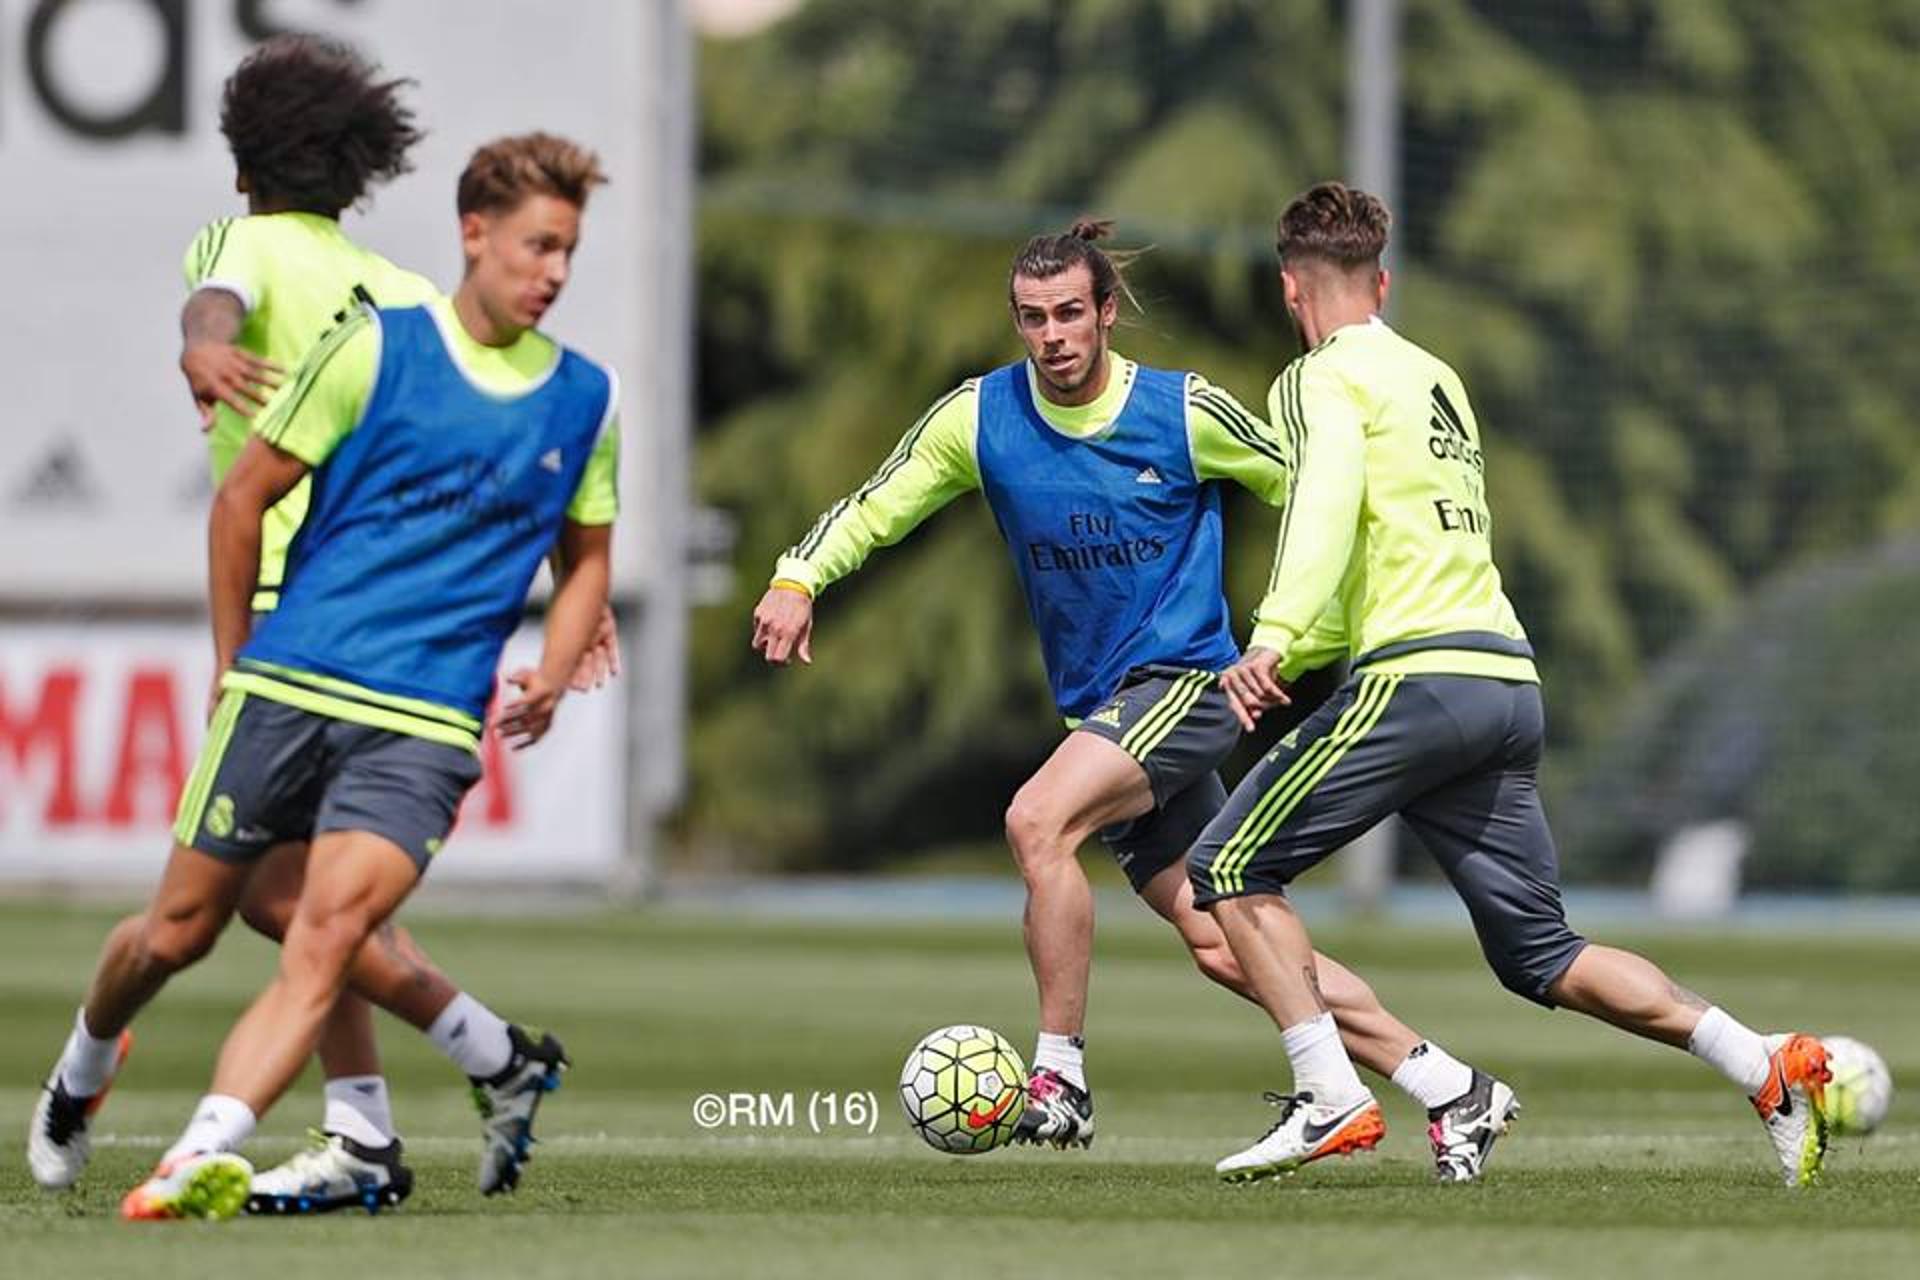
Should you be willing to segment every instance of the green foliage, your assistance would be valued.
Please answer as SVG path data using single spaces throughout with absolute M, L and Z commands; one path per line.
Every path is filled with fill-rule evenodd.
M 1342 168 L 1344 7 L 1245 0 L 814 0 L 768 33 L 702 50 L 701 496 L 740 518 L 737 598 L 697 618 L 692 837 L 752 861 L 853 865 L 905 849 L 996 837 L 1002 802 L 1058 735 L 1005 555 L 977 499 L 968 498 L 822 598 L 814 669 L 770 674 L 746 651 L 747 617 L 774 556 L 869 470 L 937 394 L 1020 353 L 1004 311 L 1006 264 L 1022 239 L 1088 210 L 1118 218 L 1122 244 L 1156 246 L 1133 270 L 1144 307 L 1117 342 L 1136 359 L 1200 370 L 1254 407 L 1295 346 L 1273 282 L 1272 220 L 1291 193 Z M 1557 737 L 1577 744 L 1612 726 L 1646 663 L 1724 618 L 1762 578 L 1920 523 L 1920 364 L 1903 358 L 1920 295 L 1920 23 L 1904 0 L 1586 0 L 1549 4 L 1409 0 L 1404 31 L 1404 188 L 1396 214 L 1397 324 L 1461 369 L 1488 437 L 1497 551 L 1509 587 L 1544 656 Z M 1255 502 L 1232 500 L 1228 582 L 1243 616 L 1264 576 L 1273 523 Z
M 1868 892 L 1920 892 L 1920 829 L 1913 823 L 1908 789 L 1920 774 L 1920 655 L 1909 640 L 1914 617 L 1920 617 L 1920 547 L 1908 541 L 1783 579 L 1683 650 L 1639 698 L 1617 729 L 1591 746 L 1557 813 L 1587 873 L 1640 879 L 1663 835 L 1681 827 L 1730 817 L 1744 821 L 1753 839 L 1743 878 L 1757 888 L 1807 887 Z

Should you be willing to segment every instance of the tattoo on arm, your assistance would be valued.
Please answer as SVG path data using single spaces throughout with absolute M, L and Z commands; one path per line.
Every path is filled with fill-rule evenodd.
M 1689 1009 L 1703 1012 L 1711 1007 L 1708 1001 L 1697 994 L 1669 980 L 1669 994 L 1676 1002 Z

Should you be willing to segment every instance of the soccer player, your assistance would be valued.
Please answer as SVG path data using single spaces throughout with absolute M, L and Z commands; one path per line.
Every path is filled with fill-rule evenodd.
M 352 242 L 338 220 L 374 184 L 404 173 L 419 133 L 401 97 L 403 81 L 384 81 L 351 49 L 306 35 L 270 39 L 245 58 L 224 87 L 221 121 L 250 214 L 209 224 L 194 240 L 184 262 L 190 294 L 182 313 L 182 367 L 206 425 L 214 482 L 221 482 L 245 443 L 249 419 L 280 376 L 355 304 L 356 288 L 389 306 L 425 302 L 439 296 L 431 283 Z M 149 912 L 123 922 L 111 935 L 86 1005 L 37 1105 L 27 1146 L 34 1177 L 49 1190 L 72 1185 L 90 1156 L 87 1127 L 124 1052 L 129 1022 L 170 976 L 210 948 L 234 906 L 223 868 L 216 875 L 168 877 Z M 482 1107 L 483 1142 L 477 1182 L 485 1194 L 516 1185 L 538 1102 L 565 1060 L 558 1043 L 511 1025 L 445 978 L 402 928 L 383 929 L 367 956 L 385 1008 L 422 1030 L 470 1078 Z M 318 1049 L 326 1078 L 321 1140 L 257 1180 L 252 1208 L 269 1212 L 313 1212 L 363 1204 L 397 1204 L 411 1192 L 366 1001 L 348 990 L 331 1017 Z M 304 873 L 307 843 L 302 837 L 274 846 L 238 889 L 242 918 L 271 939 L 284 934 Z M 275 607 L 289 544 L 305 513 L 309 486 L 304 480 L 263 518 L 260 579 L 251 606 L 262 613 Z
M 325 339 L 268 405 L 216 498 L 210 528 L 212 619 L 222 694 L 207 741 L 181 801 L 173 861 L 258 855 L 278 839 L 311 830 L 314 845 L 282 947 L 278 974 L 228 1035 L 208 1094 L 152 1176 L 123 1200 L 125 1218 L 230 1217 L 245 1201 L 252 1168 L 233 1151 L 298 1074 L 364 945 L 406 898 L 446 838 L 460 799 L 479 775 L 477 748 L 500 654 L 543 557 L 557 539 L 567 549 L 539 665 L 509 676 L 522 693 L 501 712 L 496 729 L 521 748 L 542 738 L 605 609 L 617 456 L 613 374 L 535 330 L 566 282 L 587 195 L 603 178 L 594 154 L 548 134 L 501 139 L 477 151 L 460 179 L 457 202 L 466 271 L 454 296 L 422 306 L 360 310 Z M 280 604 L 254 628 L 248 603 L 258 581 L 262 516 L 311 470 L 313 503 L 292 545 Z
M 1258 999 L 1280 1030 L 1295 1082 L 1275 1126 L 1256 1144 L 1217 1163 L 1221 1177 L 1243 1181 L 1288 1171 L 1326 1155 L 1372 1148 L 1382 1132 L 1380 1111 L 1343 1050 L 1306 930 L 1284 893 L 1295 877 L 1386 816 L 1398 812 L 1421 837 L 1467 905 L 1487 961 L 1506 988 L 1548 1007 L 1567 1007 L 1703 1058 L 1752 1097 L 1791 1187 L 1817 1178 L 1828 1136 L 1823 1097 L 1827 1052 L 1811 1035 L 1763 1037 L 1673 981 L 1643 957 L 1582 939 L 1564 920 L 1555 850 L 1536 787 L 1545 726 L 1533 655 L 1492 562 L 1482 440 L 1462 382 L 1450 367 L 1379 320 L 1390 280 L 1380 264 L 1391 220 L 1380 200 L 1337 183 L 1323 183 L 1290 202 L 1278 224 L 1284 299 L 1306 351 L 1274 381 L 1269 406 L 1296 462 L 1271 579 L 1247 653 L 1221 680 L 1244 725 L 1285 698 L 1278 678 L 1331 602 L 1351 641 L 1352 673 L 1343 687 L 1244 778 L 1189 856 L 1195 902 L 1213 914 Z
M 1209 918 L 1194 910 L 1181 859 L 1227 795 L 1215 771 L 1240 734 L 1214 673 L 1237 658 L 1221 581 L 1221 481 L 1231 480 L 1276 504 L 1287 489 L 1287 456 L 1264 423 L 1197 374 L 1146 368 L 1109 349 L 1124 284 L 1113 260 L 1095 244 L 1110 225 L 1084 220 L 1066 234 L 1035 237 L 1017 254 L 1009 274 L 1009 305 L 1028 358 L 965 382 L 935 403 L 859 490 L 832 506 L 780 562 L 755 615 L 753 644 L 770 662 L 809 661 L 814 597 L 964 491 L 982 490 L 1008 545 L 1040 642 L 1055 701 L 1072 730 L 1011 802 L 1005 831 L 1026 883 L 1025 941 L 1038 988 L 1040 1023 L 1021 1141 L 1089 1145 L 1095 1131 L 1082 1045 L 1092 936 L 1092 893 L 1076 855 L 1085 839 L 1100 833 L 1145 903 L 1175 927 L 1204 974 L 1244 996 L 1252 993 Z M 1429 1043 L 1392 1017 L 1359 979 L 1324 956 L 1315 958 L 1356 1056 L 1412 1093 L 1433 1115 L 1436 1170 L 1448 1179 L 1474 1178 L 1513 1107 L 1511 1092 Z M 1327 655 L 1301 650 L 1289 676 Z

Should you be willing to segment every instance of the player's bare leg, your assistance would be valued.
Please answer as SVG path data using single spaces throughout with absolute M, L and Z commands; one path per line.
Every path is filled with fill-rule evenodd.
M 1139 763 L 1116 744 L 1088 733 L 1070 733 L 1016 795 L 1006 815 L 1006 834 L 1027 886 L 1024 937 L 1039 993 L 1040 1031 L 1029 1087 L 1029 1106 L 1015 1140 L 1087 1145 L 1092 1137 L 1092 1112 L 1080 1056 L 1085 1021 L 1093 929 L 1093 893 L 1078 859 L 1080 846 L 1102 828 L 1146 813 L 1154 806 L 1150 785 Z
M 380 926 L 357 953 L 349 982 L 323 1028 L 318 1052 L 326 1077 L 326 1110 L 321 1143 L 257 1177 L 248 1211 L 273 1214 L 322 1212 L 353 1206 L 376 1208 L 400 1203 L 411 1187 L 411 1173 L 403 1166 L 366 998 L 421 1031 L 468 1077 L 480 1115 L 482 1139 L 476 1186 L 486 1194 L 513 1189 L 530 1154 L 531 1128 L 540 1095 L 556 1087 L 567 1058 L 557 1040 L 508 1024 L 485 1005 L 459 990 L 434 964 L 406 929 L 390 920 Z M 284 937 L 304 882 L 307 854 L 304 843 L 275 847 L 251 882 L 241 908 L 251 926 L 276 941 Z M 313 1194 L 316 1184 L 336 1189 L 334 1194 Z
M 190 1123 L 147 1180 L 127 1194 L 120 1209 L 124 1218 L 227 1217 L 238 1211 L 249 1194 L 252 1168 L 233 1151 L 252 1131 L 257 1119 L 290 1085 L 313 1052 L 361 945 L 404 899 L 418 879 L 418 870 L 407 853 L 385 838 L 360 832 L 323 834 L 281 949 L 278 974 L 230 1033 L 216 1068 L 212 1091 L 201 1100 Z
M 1314 951 L 1313 956 L 1322 993 L 1339 1026 L 1342 1041 L 1353 1061 L 1389 1078 L 1424 1039 L 1386 1009 L 1368 983 L 1332 958 Z M 1165 869 L 1151 881 L 1141 896 L 1146 903 L 1175 927 L 1204 975 L 1251 1002 L 1258 1003 L 1219 927 L 1212 917 L 1194 907 L 1192 886 L 1183 861 Z
M 403 849 L 387 839 L 364 832 L 330 832 L 317 838 L 297 907 L 282 944 L 277 976 L 237 1023 L 222 1048 L 212 1092 L 244 1102 L 257 1118 L 287 1089 L 317 1047 L 323 1027 L 356 962 L 357 953 L 418 882 L 418 870 Z
M 178 845 L 172 852 L 146 912 L 121 920 L 109 934 L 72 1034 L 35 1103 L 26 1146 L 35 1182 L 50 1191 L 69 1187 L 78 1177 L 92 1154 L 88 1128 L 131 1042 L 127 1029 L 135 1016 L 175 973 L 195 962 L 211 948 L 235 908 L 248 869 Z
M 1368 983 L 1334 959 L 1316 951 L 1313 955 L 1319 985 L 1350 1059 L 1398 1085 L 1427 1111 L 1437 1178 L 1450 1182 L 1474 1181 L 1482 1174 L 1492 1148 L 1521 1109 L 1509 1085 L 1455 1058 L 1435 1042 L 1427 1040 L 1388 1011 Z M 1164 869 L 1143 891 L 1142 898 L 1177 929 L 1203 974 L 1249 1001 L 1258 1004 L 1214 917 L 1193 907 L 1192 885 L 1183 863 Z
M 1831 1077 L 1826 1047 L 1814 1036 L 1794 1034 L 1763 1037 L 1669 978 L 1657 965 L 1633 952 L 1589 943 L 1548 991 L 1554 1002 L 1649 1039 L 1682 1048 L 1714 1066 L 1747 1093 L 1769 1134 L 1787 1186 L 1807 1186 L 1819 1178 L 1830 1133 L 1824 1087 Z
M 1292 1171 L 1305 1163 L 1331 1155 L 1371 1150 L 1385 1131 L 1379 1106 L 1359 1079 L 1340 1042 L 1337 1027 L 1319 985 L 1312 946 L 1303 923 L 1282 895 L 1258 894 L 1215 901 L 1211 908 L 1259 1003 L 1280 1030 L 1293 1067 L 1295 1094 L 1273 1097 L 1282 1110 L 1280 1120 L 1256 1144 L 1217 1163 L 1216 1171 L 1228 1181 L 1245 1181 Z

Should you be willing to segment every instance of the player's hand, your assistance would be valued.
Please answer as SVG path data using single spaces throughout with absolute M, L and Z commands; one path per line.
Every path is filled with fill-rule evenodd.
M 1280 655 L 1269 649 L 1255 647 L 1248 650 L 1240 660 L 1221 674 L 1220 681 L 1235 714 L 1246 731 L 1252 732 L 1260 715 L 1271 707 L 1289 705 L 1290 699 L 1285 687 L 1275 675 Z
M 552 683 L 536 668 L 521 668 L 506 676 L 506 681 L 521 691 L 521 696 L 504 707 L 496 719 L 495 728 L 513 750 L 518 751 L 537 743 L 550 729 L 556 709 L 566 691 L 563 686 Z
M 811 664 L 810 642 L 813 602 L 804 592 L 786 587 L 772 587 L 764 594 L 753 615 L 752 647 L 774 665 L 787 665 L 796 654 L 803 664 Z
M 577 692 L 587 692 L 600 687 L 620 673 L 620 656 L 616 618 L 611 606 L 603 606 L 601 618 L 588 648 L 575 668 L 569 684 L 570 689 Z
M 231 344 L 200 342 L 188 346 L 182 353 L 180 365 L 200 414 L 203 431 L 211 429 L 217 404 L 224 403 L 243 417 L 251 418 L 264 404 L 281 381 L 284 371 L 280 366 Z

